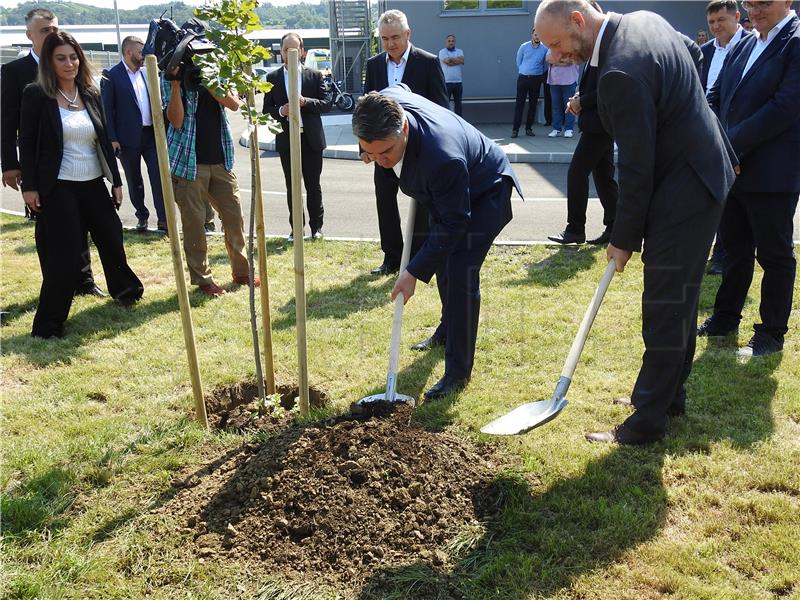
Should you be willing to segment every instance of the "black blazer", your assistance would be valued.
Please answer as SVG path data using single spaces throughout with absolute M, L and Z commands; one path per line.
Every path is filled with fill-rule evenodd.
M 22 172 L 22 191 L 38 191 L 41 197 L 49 195 L 55 186 L 60 168 L 63 151 L 63 132 L 61 118 L 57 101 L 44 95 L 38 84 L 31 84 L 23 91 L 23 101 L 20 124 L 20 160 Z M 96 131 L 98 146 L 101 151 L 98 155 L 104 175 L 116 188 L 122 185 L 117 163 L 105 127 L 101 98 L 99 94 L 82 93 L 81 97 Z
M 17 144 L 23 91 L 26 85 L 34 81 L 38 71 L 38 66 L 34 58 L 30 54 L 24 57 L 19 58 L 0 67 L 0 115 L 2 133 L 0 137 L 0 160 L 3 172 L 20 168 L 17 152 Z
M 444 77 L 438 57 L 428 52 L 411 45 L 402 81 L 414 93 L 420 95 L 437 104 L 449 109 L 449 104 Z M 367 61 L 364 93 L 383 90 L 388 87 L 386 52 L 382 52 Z
M 122 147 L 136 148 L 141 147 L 142 131 L 142 115 L 124 61 L 103 72 L 101 83 L 101 94 L 104 108 L 109 139 L 118 142 Z
M 331 96 L 326 88 L 322 74 L 318 70 L 308 67 L 303 67 L 301 71 L 301 86 L 300 93 L 306 100 L 305 106 L 301 107 L 301 115 L 303 123 L 303 130 L 307 141 L 311 148 L 320 152 L 326 148 L 326 141 L 320 115 L 330 111 L 332 102 Z M 267 80 L 273 87 L 264 95 L 263 113 L 269 114 L 282 125 L 282 132 L 276 135 L 276 151 L 281 152 L 289 151 L 289 119 L 279 115 L 279 108 L 288 102 L 288 92 L 284 79 L 285 65 L 267 75 Z
M 581 132 L 596 133 L 605 133 L 597 108 L 598 68 L 592 67 L 587 63 L 584 67 L 579 84 L 579 97 L 581 110 L 578 116 L 578 124 Z
M 611 242 L 624 250 L 639 251 L 648 229 L 666 227 L 685 221 L 704 207 L 697 203 L 707 201 L 687 191 L 696 189 L 696 184 L 679 175 L 690 169 L 717 203 L 723 204 L 733 183 L 735 156 L 718 120 L 708 106 L 698 75 L 699 47 L 696 56 L 687 51 L 687 44 L 662 17 L 646 10 L 622 15 L 611 13 L 599 49 L 598 109 L 604 127 L 618 144 L 619 201 Z M 651 222 L 650 214 L 670 214 L 670 222 Z
M 704 90 L 706 90 L 708 86 L 708 76 L 712 59 L 715 53 L 714 39 L 713 39 L 701 46 L 701 50 L 703 57 L 702 69 L 700 74 L 701 78 L 701 82 Z M 741 37 L 736 43 L 754 34 L 743 30 Z
M 770 43 L 743 77 L 744 68 L 757 41 L 755 34 L 739 41 L 730 51 L 717 80 L 708 93 L 708 102 L 721 121 L 741 163 L 741 173 L 734 186 L 734 191 L 748 193 L 800 193 L 800 18 L 794 16 Z

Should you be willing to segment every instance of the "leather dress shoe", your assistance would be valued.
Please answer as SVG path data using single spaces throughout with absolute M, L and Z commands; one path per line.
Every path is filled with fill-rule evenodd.
M 639 445 L 653 443 L 661 440 L 664 436 L 647 436 L 643 434 L 629 430 L 622 425 L 618 425 L 612 431 L 597 432 L 593 432 L 585 434 L 586 440 L 591 442 L 608 443 L 615 443 L 623 445 Z
M 158 221 L 157 224 L 157 231 L 165 233 L 168 232 L 168 228 L 167 223 L 166 221 Z
M 513 130 L 511 136 L 509 137 L 513 138 L 517 138 L 518 136 L 518 132 L 517 130 Z
M 76 295 L 82 295 L 102 297 L 108 297 L 108 294 L 102 290 L 94 284 L 90 285 L 83 288 L 76 290 Z
M 686 400 L 684 396 L 680 396 L 680 399 L 676 398 L 667 410 L 667 416 L 674 417 L 685 415 L 686 411 L 685 404 Z M 625 406 L 633 408 L 631 399 L 627 397 L 623 397 L 619 398 L 612 399 L 613 404 Z
M 399 272 L 399 267 L 393 267 L 383 262 L 381 265 L 370 271 L 370 274 L 374 276 L 381 276 L 388 275 Z
M 535 136 L 535 134 L 532 128 L 526 128 L 525 132 L 526 134 L 526 136 Z
M 146 232 L 148 229 L 148 219 L 146 218 L 139 218 L 137 222 L 136 229 L 137 232 Z
M 464 378 L 461 379 L 452 377 L 445 374 L 440 380 L 424 393 L 425 400 L 433 400 L 442 398 L 450 394 L 456 393 L 465 387 L 468 383 L 468 379 Z
M 591 239 L 586 241 L 588 244 L 595 245 L 606 245 L 610 243 L 610 232 L 607 228 L 601 235 L 596 238 Z
M 422 341 L 411 346 L 411 350 L 418 351 L 426 351 L 434 348 L 439 347 L 445 346 L 446 341 L 443 337 L 435 335 L 431 335 L 430 337 Z
M 570 244 L 583 244 L 586 240 L 585 234 L 578 234 L 565 230 L 562 232 L 554 236 L 548 236 L 548 239 L 559 244 L 565 245 Z
M 723 337 L 737 333 L 739 327 L 723 327 L 712 316 L 706 319 L 697 329 L 697 337 Z

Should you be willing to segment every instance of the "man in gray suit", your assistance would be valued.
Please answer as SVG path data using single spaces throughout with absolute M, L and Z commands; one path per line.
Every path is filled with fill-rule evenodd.
M 707 105 L 693 58 L 681 36 L 661 16 L 643 11 L 623 15 L 597 12 L 587 0 L 543 0 L 536 13 L 535 28 L 557 61 L 587 62 L 598 69 L 598 109 L 601 121 L 618 146 L 619 200 L 607 256 L 615 261 L 619 273 L 634 253 L 643 249 L 644 289 L 642 300 L 642 333 L 646 349 L 631 399 L 635 412 L 612 431 L 587 434 L 588 440 L 632 444 L 653 442 L 665 436 L 668 417 L 685 413 L 685 382 L 691 369 L 695 346 L 697 304 L 704 266 L 727 194 L 733 183 L 735 157 L 716 117 Z

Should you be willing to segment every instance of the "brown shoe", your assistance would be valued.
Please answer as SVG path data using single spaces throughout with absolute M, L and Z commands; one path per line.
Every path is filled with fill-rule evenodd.
M 227 292 L 222 288 L 213 283 L 212 284 L 198 286 L 199 290 L 208 297 L 215 298 L 223 295 Z

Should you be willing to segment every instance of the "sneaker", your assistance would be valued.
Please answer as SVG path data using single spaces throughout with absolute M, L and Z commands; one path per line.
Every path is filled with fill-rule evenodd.
M 560 132 L 561 131 L 553 129 L 548 135 L 548 137 L 552 138 L 557 137 L 560 135 Z
M 211 221 L 206 223 L 205 223 L 204 227 L 205 231 L 209 233 L 217 231 L 216 230 L 215 222 Z
M 294 239 L 293 236 L 293 232 L 290 232 L 286 238 L 286 242 L 289 243 L 293 243 Z
M 783 342 L 779 341 L 769 334 L 757 332 L 751 338 L 746 345 L 737 351 L 738 355 L 744 357 L 764 357 L 783 351 Z
M 318 241 L 323 239 L 323 234 L 320 228 L 319 230 L 313 231 L 311 237 L 312 240 L 316 240 Z
M 572 138 L 573 136 L 573 130 L 566 130 L 564 133 L 564 137 L 567 138 Z
M 249 275 L 232 275 L 232 280 L 234 284 L 238 285 L 249 286 L 250 280 Z M 260 283 L 260 279 L 258 276 L 254 276 L 254 286 L 259 288 Z
M 146 218 L 139 218 L 137 222 L 136 229 L 137 232 L 146 232 L 148 229 L 148 219 Z
M 213 283 L 206 285 L 202 285 L 198 286 L 199 290 L 205 295 L 212 298 L 218 297 L 223 295 L 227 292 L 222 288 Z

